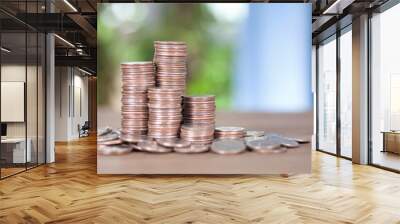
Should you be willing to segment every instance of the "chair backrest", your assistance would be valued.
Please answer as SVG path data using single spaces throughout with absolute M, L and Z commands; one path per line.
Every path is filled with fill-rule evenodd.
M 90 125 L 89 121 L 85 121 L 84 126 L 83 124 L 82 128 L 89 129 L 90 127 Z

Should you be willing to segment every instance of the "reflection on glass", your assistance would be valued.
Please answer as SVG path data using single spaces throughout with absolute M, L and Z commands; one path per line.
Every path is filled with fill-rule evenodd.
M 372 19 L 372 82 L 371 105 L 372 111 L 371 115 L 372 125 L 372 163 L 393 169 L 400 170 L 400 132 L 390 132 L 400 130 L 400 113 L 399 109 L 400 89 L 400 65 L 399 60 L 400 44 L 398 40 L 400 39 L 400 33 L 398 27 L 398 23 L 400 20 L 400 5 L 397 5 L 382 13 L 375 15 Z
M 341 35 L 340 40 L 340 76 L 341 74 L 340 83 L 340 109 L 341 131 L 341 155 L 347 157 L 352 158 L 352 34 L 351 30 Z
M 32 32 L 28 31 L 27 36 L 27 70 L 27 80 L 26 85 L 27 93 L 26 98 L 27 105 L 26 109 L 27 113 L 27 138 L 28 148 L 26 148 L 30 150 L 27 166 L 28 168 L 33 167 L 37 165 L 37 117 L 37 62 L 38 59 L 37 54 L 37 45 L 38 37 L 36 32 Z
M 318 113 L 319 117 L 318 130 L 318 149 L 332 153 L 336 153 L 336 41 L 333 36 L 332 40 L 319 46 L 318 51 L 318 93 L 319 108 Z
M 26 77 L 26 36 L 25 32 L 16 33 L 1 33 L 1 46 L 10 50 L 1 52 L 1 117 L 1 121 L 6 131 L 4 131 L 1 142 L 1 163 L 2 169 L 1 171 L 2 177 L 8 176 L 25 170 L 26 161 L 30 161 L 30 140 L 27 145 L 26 136 L 25 103 Z
M 41 164 L 45 163 L 45 60 L 46 56 L 45 51 L 45 35 L 43 34 L 39 33 L 38 38 L 39 38 L 38 43 L 38 75 L 37 80 L 38 84 L 37 88 L 38 92 L 38 96 L 37 101 L 38 99 L 38 119 L 37 152 L 38 154 L 37 159 L 38 164 Z

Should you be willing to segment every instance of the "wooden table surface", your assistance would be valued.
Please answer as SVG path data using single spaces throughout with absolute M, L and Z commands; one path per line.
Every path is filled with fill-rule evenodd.
M 108 156 L 98 155 L 98 164 L 97 169 L 99 174 L 276 174 L 299 173 L 309 173 L 311 169 L 311 149 L 310 144 L 305 144 L 298 148 L 290 149 L 285 153 L 281 154 L 268 155 L 252 152 L 248 152 L 236 155 L 219 155 L 211 152 L 200 154 L 182 154 L 174 153 L 164 154 L 132 153 L 127 155 L 113 156 Z M 217 126 L 238 126 L 247 128 L 249 130 L 262 130 L 267 132 L 278 133 L 286 136 L 311 138 L 312 130 L 312 113 L 291 114 L 287 114 L 236 112 L 218 112 L 216 120 Z M 100 127 L 109 126 L 114 127 L 119 127 L 119 113 L 103 110 L 98 113 Z

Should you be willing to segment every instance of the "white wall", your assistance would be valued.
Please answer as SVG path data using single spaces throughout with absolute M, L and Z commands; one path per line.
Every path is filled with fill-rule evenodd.
M 83 125 L 88 119 L 88 78 L 81 72 L 75 68 L 69 67 L 56 67 L 55 100 L 55 141 L 67 141 L 77 139 L 79 135 L 78 130 L 78 124 Z

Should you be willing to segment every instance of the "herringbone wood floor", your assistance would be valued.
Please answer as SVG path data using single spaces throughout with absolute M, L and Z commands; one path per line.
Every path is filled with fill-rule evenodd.
M 87 138 L 81 141 L 57 145 L 57 163 L 40 167 L 10 178 L 0 181 L 0 223 L 155 223 L 332 223 L 400 223 L 400 175 L 366 166 L 353 165 L 348 161 L 317 152 L 313 152 L 313 173 L 309 175 L 297 175 L 286 178 L 278 176 L 97 176 L 96 171 L 96 151 L 94 138 Z

